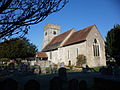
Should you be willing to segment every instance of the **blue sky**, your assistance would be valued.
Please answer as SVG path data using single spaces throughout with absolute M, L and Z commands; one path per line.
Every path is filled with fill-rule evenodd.
M 104 39 L 108 31 L 116 24 L 120 24 L 120 13 L 119 0 L 70 0 L 68 4 L 60 11 L 52 14 L 49 16 L 43 21 L 38 24 L 31 26 L 31 28 L 29 32 L 26 36 L 30 41 L 31 42 L 36 45 L 39 51 L 41 50 L 42 44 L 43 34 L 43 30 L 44 26 L 48 23 L 51 23 L 60 25 L 61 29 L 61 33 L 62 33 L 72 28 L 77 29 L 75 30 L 80 30 L 91 25 L 96 24 L 98 28 Z

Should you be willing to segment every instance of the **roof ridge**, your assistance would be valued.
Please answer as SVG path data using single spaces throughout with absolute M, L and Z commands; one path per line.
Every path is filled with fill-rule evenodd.
M 92 25 L 87 27 L 80 30 L 78 30 L 78 31 L 85 30 L 89 28 L 92 28 L 92 27 L 97 26 L 95 24 Z M 77 32 L 77 31 L 76 31 Z

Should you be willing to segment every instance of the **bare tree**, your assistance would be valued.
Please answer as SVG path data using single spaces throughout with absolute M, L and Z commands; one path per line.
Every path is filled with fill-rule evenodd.
M 0 0 L 0 39 L 4 39 L 8 38 L 13 35 L 18 34 L 21 36 L 24 36 L 28 31 L 30 27 L 30 25 L 33 25 L 38 23 L 42 21 L 49 15 L 52 13 L 56 12 L 60 10 L 67 4 L 68 0 Z

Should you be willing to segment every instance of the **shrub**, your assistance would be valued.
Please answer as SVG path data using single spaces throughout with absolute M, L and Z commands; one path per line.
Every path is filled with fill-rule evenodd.
M 8 58 L 0 58 L 0 61 L 4 61 L 7 62 L 11 60 Z
M 93 68 L 95 71 L 99 71 L 101 67 L 95 67 Z
M 76 59 L 77 59 L 76 66 L 81 66 L 81 65 L 86 63 L 86 56 L 85 56 L 81 54 L 82 55 L 78 55 Z
M 51 72 L 50 67 L 46 67 L 46 73 L 50 73 Z

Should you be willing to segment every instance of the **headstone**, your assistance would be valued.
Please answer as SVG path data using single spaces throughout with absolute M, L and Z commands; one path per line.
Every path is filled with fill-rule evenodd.
M 62 89 L 62 85 L 61 80 L 59 77 L 54 77 L 54 78 L 50 80 L 50 83 L 49 90 L 61 90 Z
M 107 73 L 107 69 L 105 67 L 101 67 L 99 71 L 102 75 L 105 75 Z
M 79 90 L 87 90 L 87 82 L 85 80 L 81 80 L 79 83 Z
M 35 80 L 29 80 L 24 86 L 24 90 L 40 90 L 40 84 Z
M 87 71 L 86 64 L 83 64 L 82 67 L 82 72 L 86 73 Z
M 59 68 L 58 73 L 59 77 L 63 80 L 67 80 L 67 75 L 66 68 L 62 67 L 63 68 Z
M 73 79 L 69 81 L 68 86 L 68 90 L 78 90 L 78 80 L 77 79 Z
M 108 65 L 107 69 L 107 73 L 105 74 L 109 75 L 113 75 L 113 69 L 111 65 Z
M 113 75 L 116 76 L 120 76 L 120 71 L 119 66 L 115 65 L 114 65 L 113 70 Z
M 35 74 L 41 74 L 41 68 L 39 67 L 37 67 L 34 71 Z
M 14 63 L 10 62 L 12 63 L 8 64 L 8 69 L 10 70 L 14 70 L 15 68 L 15 67 Z
M 1 86 L 0 90 L 17 90 L 18 88 L 18 84 L 16 80 L 9 78 L 8 78 L 2 81 L 2 88 Z

